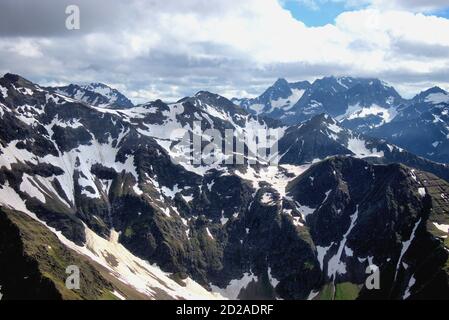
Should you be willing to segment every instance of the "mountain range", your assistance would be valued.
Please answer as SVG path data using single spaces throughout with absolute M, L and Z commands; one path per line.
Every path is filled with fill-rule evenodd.
M 436 87 L 423 91 L 411 99 L 403 99 L 394 88 L 381 80 L 349 77 L 326 77 L 310 83 L 306 81 L 302 82 L 289 83 L 284 79 L 279 79 L 260 96 L 252 99 L 232 99 L 233 102 L 241 106 L 250 113 L 279 120 L 288 125 L 296 125 L 321 113 L 326 113 L 338 120 L 344 127 L 368 135 L 385 139 L 420 156 L 439 162 L 449 163 L 449 120 L 448 116 L 449 108 L 449 93 L 440 88 Z
M 0 80 L 0 262 L 0 290 L 2 299 L 371 299 L 449 299 L 449 167 L 447 157 L 447 93 L 437 87 L 426 91 L 411 100 L 404 99 L 390 86 L 379 80 L 330 77 L 310 82 L 289 83 L 281 78 L 257 99 L 229 99 L 204 90 L 171 104 L 158 100 L 135 106 L 118 91 L 100 84 L 52 88 L 40 86 L 18 75 L 5 74 Z M 209 130 L 222 133 L 232 130 L 234 143 L 241 142 L 244 148 L 224 154 L 220 149 L 198 151 L 184 143 L 186 136 L 195 139 L 198 129 L 205 133 L 204 138 L 210 142 Z M 255 131 L 276 135 L 277 163 L 254 158 L 255 151 L 245 137 Z M 66 267 L 74 265 L 81 270 L 80 289 L 72 290 L 65 285 Z M 380 288 L 372 289 L 367 284 L 367 269 L 374 266 L 380 275 Z M 242 158 L 243 162 L 207 162 L 211 155 L 225 160 Z M 419 128 L 422 146 L 413 138 L 413 128 Z

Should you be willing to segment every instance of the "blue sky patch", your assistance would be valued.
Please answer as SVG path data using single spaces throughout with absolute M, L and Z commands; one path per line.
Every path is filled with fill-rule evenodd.
M 367 4 L 349 8 L 345 5 L 344 1 L 338 2 L 331 1 L 309 0 L 299 1 L 301 0 L 285 0 L 280 2 L 283 7 L 291 12 L 294 18 L 304 23 L 308 26 L 313 27 L 321 26 L 334 23 L 337 16 L 346 11 L 361 9 L 368 7 Z M 449 19 L 449 4 L 447 9 L 431 13 L 427 13 L 427 15 L 434 15 Z
M 449 7 L 448 9 L 434 13 L 435 15 L 446 18 L 447 19 L 449 19 Z
M 300 20 L 308 26 L 314 27 L 317 26 L 322 26 L 330 23 L 334 23 L 336 17 L 342 13 L 349 10 L 343 3 L 339 3 L 330 1 L 324 4 L 317 1 L 317 7 L 306 3 L 307 1 L 303 2 L 296 0 L 287 0 L 282 2 L 283 7 L 291 12 L 295 19 Z

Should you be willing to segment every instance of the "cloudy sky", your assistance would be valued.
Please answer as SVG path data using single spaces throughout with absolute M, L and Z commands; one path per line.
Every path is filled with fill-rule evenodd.
M 54 85 L 72 83 L 103 82 L 118 88 L 138 103 L 158 98 L 173 100 L 192 94 L 201 89 L 213 91 L 229 97 L 258 95 L 280 76 L 290 81 L 309 80 L 328 75 L 347 75 L 380 78 L 392 84 L 405 96 L 410 96 L 430 86 L 437 85 L 449 90 L 449 0 L 124 0 L 0 0 L 0 73 L 13 72 L 44 85 Z M 65 8 L 73 3 L 80 7 L 80 30 L 67 30 Z

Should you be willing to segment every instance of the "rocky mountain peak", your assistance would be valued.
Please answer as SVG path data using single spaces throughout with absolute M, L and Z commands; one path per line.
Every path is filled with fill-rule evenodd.
M 19 75 L 10 73 L 6 73 L 0 80 L 2 80 L 3 79 L 5 83 L 8 83 L 16 85 L 20 87 L 29 88 L 35 88 L 36 86 L 35 84 Z
M 113 89 L 109 86 L 103 83 L 99 82 L 93 82 L 85 86 L 87 88 L 107 88 L 112 90 L 116 90 L 114 89 Z
M 230 100 L 218 94 L 203 90 L 198 92 L 192 97 L 186 97 L 177 102 L 189 102 L 198 107 L 204 109 L 210 107 L 215 109 L 221 112 L 229 112 L 232 114 L 238 113 L 241 114 L 246 114 L 246 112 L 239 106 L 235 104 Z
M 288 87 L 289 85 L 288 81 L 286 79 L 282 78 L 278 78 L 273 85 L 273 87 Z
M 222 96 L 219 95 L 214 93 L 213 93 L 209 91 L 204 90 L 200 90 L 193 96 L 200 99 L 216 99 Z
M 83 102 L 95 106 L 113 109 L 123 109 L 132 108 L 134 105 L 129 99 L 117 90 L 103 83 L 96 82 L 85 85 L 71 84 L 61 87 L 50 87 L 49 90 Z
M 322 113 L 312 117 L 307 123 L 311 124 L 315 126 L 327 126 L 330 124 L 337 124 L 338 122 L 329 115 L 326 113 Z
M 445 103 L 449 103 L 449 93 L 443 89 L 437 86 L 428 89 L 420 93 L 412 99 L 413 104 L 414 103 L 428 103 L 432 104 Z

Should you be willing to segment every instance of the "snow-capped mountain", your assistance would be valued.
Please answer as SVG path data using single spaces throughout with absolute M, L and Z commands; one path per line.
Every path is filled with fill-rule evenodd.
M 81 85 L 71 84 L 67 86 L 48 88 L 49 90 L 76 100 L 79 100 L 88 104 L 104 108 L 120 109 L 123 108 L 130 108 L 134 106 L 132 102 L 125 96 L 117 90 L 101 83 L 93 83 L 86 85 Z
M 312 84 L 306 82 L 300 82 L 296 84 L 290 84 L 285 80 L 279 80 L 257 99 L 235 100 L 240 105 L 253 112 L 281 120 L 285 123 L 290 125 L 299 123 L 321 113 L 326 113 L 340 120 L 346 127 L 363 132 L 369 129 L 391 121 L 397 115 L 397 109 L 405 102 L 393 87 L 377 79 L 370 79 L 346 77 L 327 77 L 315 80 Z M 290 88 L 297 88 L 296 91 Z
M 413 104 L 419 104 L 436 105 L 444 103 L 449 103 L 449 94 L 444 90 L 438 87 L 433 87 L 429 89 L 422 92 L 416 96 L 412 99 Z
M 411 103 L 401 110 L 393 121 L 367 132 L 370 135 L 384 138 L 391 142 L 409 150 L 416 154 L 438 162 L 449 163 L 449 94 L 440 88 L 434 87 L 419 94 L 412 99 Z
M 369 138 L 344 128 L 332 117 L 322 114 L 292 127 L 251 114 L 222 96 L 203 91 L 170 104 L 158 100 L 130 108 L 110 109 L 93 106 L 43 88 L 16 75 L 6 74 L 0 81 L 0 259 L 0 279 L 2 299 L 39 296 L 49 299 L 190 299 L 194 298 L 267 299 L 444 298 L 449 298 L 449 278 L 447 266 L 449 255 L 449 166 L 425 160 L 380 139 Z M 207 149 L 215 135 L 209 128 L 222 133 L 231 132 L 235 144 L 253 132 L 263 132 L 276 137 L 278 165 L 256 157 L 250 141 L 244 140 L 242 149 L 232 149 L 230 153 Z M 74 292 L 64 287 L 65 267 L 74 264 L 86 271 L 81 291 Z M 373 263 L 382 274 L 380 291 L 366 288 L 366 268 Z M 196 139 L 199 129 L 202 133 L 204 149 L 199 152 L 184 142 L 186 137 Z M 224 162 L 207 163 L 211 154 Z M 235 163 L 240 156 L 244 163 Z

